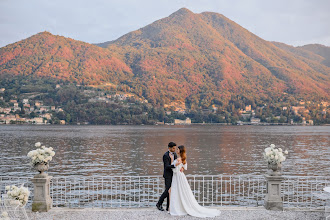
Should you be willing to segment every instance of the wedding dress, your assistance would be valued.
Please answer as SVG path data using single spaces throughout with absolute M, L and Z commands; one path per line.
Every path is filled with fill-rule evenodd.
M 193 194 L 189 184 L 185 175 L 183 172 L 179 172 L 182 166 L 187 171 L 187 163 L 183 165 L 182 163 L 171 170 L 173 170 L 173 175 L 171 187 L 170 202 L 170 215 L 186 215 L 188 214 L 192 216 L 199 217 L 214 217 L 220 215 L 221 212 L 219 210 L 206 208 L 198 204 Z M 172 163 L 176 164 L 176 160 Z

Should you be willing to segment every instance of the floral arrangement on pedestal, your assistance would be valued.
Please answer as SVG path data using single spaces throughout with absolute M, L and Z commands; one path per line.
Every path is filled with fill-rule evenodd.
M 30 191 L 25 187 L 23 185 L 20 187 L 14 186 L 16 185 L 12 185 L 10 186 L 6 186 L 7 194 L 8 198 L 13 200 L 9 203 L 12 205 L 14 205 L 25 206 L 28 201 L 29 195 L 30 195 Z
M 30 159 L 31 157 L 31 165 L 35 167 L 40 173 L 41 174 L 45 171 L 47 171 L 49 167 L 49 163 L 52 159 L 52 158 L 55 154 L 52 147 L 46 148 L 48 147 L 43 146 L 42 147 L 40 142 L 36 142 L 38 143 L 35 143 L 35 147 L 38 149 L 30 151 L 27 155 Z
M 264 153 L 263 152 L 265 161 L 268 163 L 268 168 L 274 172 L 278 172 L 278 171 L 282 166 L 282 162 L 286 160 L 286 158 L 287 157 L 283 156 L 288 154 L 288 151 L 286 150 L 284 151 L 280 148 L 275 148 L 277 147 L 273 144 L 271 144 L 270 147 L 265 148 Z

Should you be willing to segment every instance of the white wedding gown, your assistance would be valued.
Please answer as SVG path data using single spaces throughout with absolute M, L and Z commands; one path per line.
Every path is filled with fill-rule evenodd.
M 185 170 L 187 170 L 187 163 L 183 165 L 182 163 L 176 167 L 172 169 L 173 171 L 173 175 L 171 187 L 170 204 L 170 214 L 175 216 L 180 215 L 186 215 L 188 214 L 192 216 L 199 217 L 214 217 L 220 215 L 221 212 L 219 210 L 206 208 L 199 205 L 196 200 L 193 194 L 189 184 L 185 175 L 183 172 L 180 172 L 181 167 L 184 167 Z M 175 160 L 172 164 L 177 162 Z

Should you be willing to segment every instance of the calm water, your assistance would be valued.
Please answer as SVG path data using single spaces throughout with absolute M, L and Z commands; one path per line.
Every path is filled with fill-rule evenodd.
M 289 151 L 288 159 L 284 164 L 283 172 L 288 175 L 319 175 L 326 176 L 330 175 L 330 127 L 256 126 L 0 126 L 0 176 L 30 176 L 36 172 L 29 165 L 29 161 L 26 156 L 28 152 L 34 148 L 34 143 L 39 141 L 49 147 L 53 147 L 57 153 L 50 165 L 49 175 L 58 176 L 67 176 L 71 175 L 86 176 L 127 175 L 162 175 L 162 155 L 167 149 L 168 142 L 173 141 L 179 144 L 183 144 L 187 147 L 188 165 L 187 174 L 262 174 L 266 172 L 266 166 L 262 154 L 264 148 L 272 143 Z

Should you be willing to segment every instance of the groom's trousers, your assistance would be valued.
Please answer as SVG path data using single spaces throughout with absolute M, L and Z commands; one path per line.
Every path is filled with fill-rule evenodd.
M 169 200 L 169 194 L 168 190 L 171 188 L 172 178 L 172 177 L 168 178 L 165 178 L 165 190 L 161 196 L 157 204 L 160 205 L 162 205 L 165 199 L 166 197 L 167 199 L 167 209 L 168 211 L 170 201 Z

